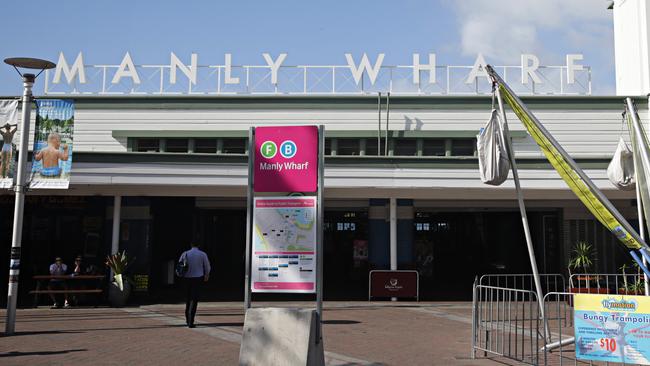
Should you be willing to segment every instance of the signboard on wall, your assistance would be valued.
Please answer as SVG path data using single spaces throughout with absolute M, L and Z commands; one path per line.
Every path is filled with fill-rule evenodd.
M 372 270 L 369 275 L 370 287 L 369 298 L 389 298 L 393 297 L 398 298 L 415 298 L 419 300 L 419 275 L 417 271 L 411 270 Z
M 255 146 L 254 175 L 254 192 L 316 192 L 318 184 L 318 126 L 287 126 L 285 127 L 259 127 L 255 129 Z
M 650 365 L 650 297 L 638 296 L 575 294 L 574 320 L 576 355 L 578 359 L 620 363 Z
M 252 292 L 313 293 L 314 293 L 316 280 L 317 206 L 316 197 L 259 197 L 254 200 L 252 275 Z

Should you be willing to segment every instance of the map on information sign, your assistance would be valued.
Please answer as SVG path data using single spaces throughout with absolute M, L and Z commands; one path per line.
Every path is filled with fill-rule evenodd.
M 315 288 L 316 242 L 316 228 L 317 224 L 316 203 L 315 197 L 266 197 L 255 199 L 253 225 L 253 239 L 252 276 L 254 292 L 314 292 Z

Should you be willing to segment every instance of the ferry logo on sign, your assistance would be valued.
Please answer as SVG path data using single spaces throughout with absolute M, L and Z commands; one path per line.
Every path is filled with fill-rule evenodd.
M 269 159 L 273 158 L 276 154 L 277 152 L 277 148 L 276 144 L 272 141 L 267 141 L 262 144 L 262 145 L 260 149 L 260 153 L 264 158 Z
M 318 163 L 318 128 L 314 126 L 288 126 L 286 127 L 259 127 L 255 129 L 254 181 L 253 186 L 255 192 L 313 192 L 317 191 Z

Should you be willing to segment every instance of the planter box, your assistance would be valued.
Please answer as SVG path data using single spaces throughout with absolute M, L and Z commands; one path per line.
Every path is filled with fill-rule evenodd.
M 645 295 L 645 291 L 627 291 L 624 289 L 618 289 L 618 294 L 623 295 L 634 295 L 643 296 Z
M 607 288 L 601 288 L 603 287 L 597 288 L 589 288 L 575 287 L 571 287 L 573 288 L 569 288 L 569 292 L 573 293 L 582 294 L 609 294 L 610 290 Z
M 610 290 L 607 288 L 590 288 L 574 287 L 570 287 L 569 289 L 568 287 L 568 292 L 576 294 L 610 294 Z M 567 302 L 569 306 L 573 307 L 573 297 L 568 297 Z

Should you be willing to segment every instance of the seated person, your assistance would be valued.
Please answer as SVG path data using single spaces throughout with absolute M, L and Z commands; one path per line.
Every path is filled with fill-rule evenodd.
M 50 275 L 55 276 L 62 276 L 66 275 L 67 271 L 67 265 L 63 263 L 61 257 L 56 257 L 55 262 L 50 266 L 49 271 Z M 68 290 L 68 287 L 64 279 L 51 279 L 48 285 L 48 290 L 54 290 L 61 289 Z M 57 302 L 55 294 L 50 293 L 50 297 L 54 303 L 52 308 L 59 308 L 60 304 Z M 65 301 L 64 306 L 66 308 L 70 306 L 68 299 L 68 294 L 64 294 Z
M 88 274 L 88 271 L 83 261 L 82 255 L 78 255 L 75 259 L 74 263 L 74 267 L 73 271 L 71 275 L 73 276 L 84 275 Z M 73 281 L 72 287 L 75 289 L 80 289 L 82 290 L 87 288 L 87 285 L 83 279 L 79 281 Z M 72 294 L 72 301 L 75 306 L 79 304 L 79 300 L 84 296 L 82 294 L 78 295 Z
M 82 262 L 83 260 L 81 256 L 77 256 L 75 259 L 75 266 L 73 271 L 73 275 L 82 275 L 87 274 L 87 269 L 83 263 Z

